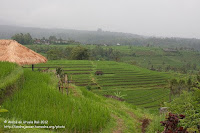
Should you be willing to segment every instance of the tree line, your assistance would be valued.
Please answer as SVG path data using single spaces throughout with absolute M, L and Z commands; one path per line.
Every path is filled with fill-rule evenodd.
M 101 46 L 97 45 L 93 48 L 88 49 L 90 48 L 85 47 L 82 45 L 78 45 L 73 47 L 71 46 L 67 46 L 63 48 L 64 47 L 56 47 L 48 46 L 48 45 L 43 47 L 31 46 L 28 47 L 35 51 L 39 53 L 43 53 L 46 54 L 47 58 L 50 60 L 58 60 L 62 59 L 75 60 L 105 60 L 120 61 L 121 57 L 124 56 L 124 53 L 122 53 L 119 51 L 112 48 L 103 49 Z
M 24 34 L 22 33 L 18 33 L 20 34 L 16 34 L 10 38 L 14 40 L 15 40 L 21 44 L 24 44 L 22 45 L 27 44 L 32 44 L 33 42 L 33 40 L 30 34 L 28 33 Z
M 25 45 L 38 44 L 49 44 L 47 45 L 52 44 L 80 44 L 80 43 L 76 41 L 71 39 L 65 40 L 60 37 L 61 38 L 57 38 L 56 36 L 49 36 L 48 38 L 42 37 L 41 39 L 37 38 L 35 38 L 33 39 L 31 35 L 29 34 L 31 33 L 24 33 L 26 34 L 20 33 L 18 33 L 11 37 L 11 39 L 15 40 L 21 44 Z
M 124 33 L 105 31 L 101 30 L 93 31 L 83 31 L 77 30 L 57 29 L 49 29 L 33 28 L 21 27 L 5 26 L 1 27 L 0 25 L 1 32 L 0 30 L 0 38 L 9 38 L 13 36 L 13 34 L 20 33 L 31 33 L 32 37 L 35 38 L 42 39 L 43 37 L 48 38 L 51 36 L 56 36 L 58 39 L 61 38 L 64 40 L 72 39 L 84 44 L 98 44 L 117 45 L 115 44 L 119 43 L 122 45 L 134 45 L 145 46 L 149 44 L 151 46 L 164 46 L 178 48 L 184 47 L 189 48 L 193 48 L 196 50 L 200 50 L 200 39 L 179 38 L 172 38 L 174 37 L 169 38 L 149 37 L 142 36 L 134 34 Z

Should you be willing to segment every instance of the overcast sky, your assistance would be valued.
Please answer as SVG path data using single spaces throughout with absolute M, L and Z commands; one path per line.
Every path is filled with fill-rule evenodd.
M 200 38 L 200 0 L 0 0 L 0 24 L 8 24 L 30 27 L 57 28 L 75 29 L 84 30 L 97 30 L 97 28 L 101 28 L 106 31 L 110 31 L 125 32 L 143 35 L 154 36 L 173 37 Z

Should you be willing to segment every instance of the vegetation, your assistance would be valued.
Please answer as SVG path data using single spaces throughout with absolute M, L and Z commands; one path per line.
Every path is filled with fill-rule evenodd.
M 12 73 L 12 72 L 17 66 L 17 65 L 13 63 L 14 64 L 12 64 L 8 62 L 0 62 L 0 79 L 2 79 L 11 73 Z
M 163 121 L 159 122 L 163 125 L 161 126 L 165 126 L 164 133 L 167 133 L 172 132 L 172 133 L 176 132 L 174 133 L 178 132 L 185 133 L 189 133 L 185 130 L 188 130 L 183 128 L 184 127 L 179 127 L 178 125 L 180 121 L 180 119 L 184 119 L 186 117 L 183 115 L 179 115 L 179 116 L 175 114 L 169 113 L 169 115 L 166 119 L 166 121 Z
M 108 61 L 89 61 L 85 60 L 79 61 L 74 60 L 66 61 L 59 61 L 53 60 L 55 61 L 50 61 L 46 64 L 39 64 L 34 66 L 37 68 L 52 68 L 50 69 L 62 68 L 63 72 L 68 75 L 70 82 L 78 86 L 88 86 L 87 88 L 93 92 L 97 94 L 104 95 L 109 95 L 116 96 L 114 95 L 123 96 L 124 100 L 132 104 L 142 107 L 147 108 L 155 112 L 158 112 L 158 107 L 165 101 L 169 101 L 169 90 L 163 88 L 168 85 L 167 79 L 169 79 L 172 75 L 165 73 L 160 73 L 134 66 L 123 63 L 120 63 Z M 95 72 L 99 70 L 105 72 L 102 76 L 95 75 Z
M 73 48 L 76 49 L 81 52 L 82 51 L 78 50 L 79 47 L 87 49 L 87 55 L 89 55 L 89 60 L 100 60 L 113 61 L 124 62 L 130 64 L 135 65 L 152 70 L 157 71 L 172 72 L 176 72 L 186 74 L 193 74 L 198 73 L 199 70 L 200 54 L 199 52 L 188 49 L 184 49 L 178 48 L 178 52 L 170 52 L 170 49 L 165 51 L 165 47 L 153 47 L 131 46 L 110 46 L 82 45 L 74 45 L 69 45 L 29 45 L 28 47 L 39 53 L 41 53 L 46 56 L 47 54 L 47 58 L 51 60 L 66 59 L 70 60 L 73 59 L 79 59 L 77 58 L 71 58 L 72 53 L 71 53 Z M 190 59 L 192 58 L 193 60 Z
M 15 40 L 21 44 L 25 44 L 23 45 L 28 44 L 32 44 L 33 42 L 31 35 L 28 33 L 25 34 L 21 33 L 20 34 L 16 34 L 10 38 L 14 40 Z
M 199 103 L 200 101 L 199 96 L 200 98 L 200 90 L 198 89 L 196 89 L 192 92 L 185 92 L 179 97 L 175 99 L 170 103 L 166 103 L 166 106 L 168 106 L 170 111 L 177 114 L 183 114 L 185 115 L 185 119 L 181 121 L 181 125 L 185 128 L 190 128 L 190 130 L 194 130 L 198 131 L 197 127 L 198 127 L 200 120 L 200 107 Z
M 5 132 L 45 132 L 48 130 L 38 129 L 9 129 L 3 128 L 5 120 L 18 121 L 32 121 L 34 120 L 39 121 L 41 120 L 48 121 L 48 123 L 38 124 L 38 126 L 62 125 L 66 127 L 63 129 L 52 129 L 48 131 L 69 132 L 95 132 L 100 131 L 104 133 L 111 132 L 115 132 L 122 131 L 126 133 L 131 132 L 139 132 L 143 129 L 140 128 L 140 120 L 150 117 L 150 115 L 135 107 L 122 102 L 117 101 L 112 99 L 108 99 L 98 96 L 84 88 L 80 88 L 72 85 L 69 89 L 70 91 L 69 95 L 63 94 L 56 88 L 58 79 L 52 73 L 48 73 L 34 72 L 30 70 L 24 70 L 24 75 L 25 81 L 22 88 L 18 90 L 8 99 L 3 103 L 3 108 L 6 108 L 9 112 L 2 114 L 0 120 L 1 122 L 0 127 L 1 125 L 0 131 Z M 25 123 L 21 126 L 30 126 L 35 124 L 29 124 Z M 14 124 L 10 124 L 11 127 Z
M 6 96 L 5 94 L 9 95 L 14 90 L 18 88 L 19 87 L 21 87 L 21 85 L 23 82 L 24 81 L 23 76 L 23 69 L 15 64 L 13 63 L 4 62 L 0 62 L 0 69 L 1 67 L 0 72 L 2 73 L 0 77 L 0 102 L 2 102 L 3 98 L 4 100 Z
M 30 71 L 28 65 L 23 69 L 19 66 L 15 64 L 6 62 L 0 62 L 0 86 L 2 99 L 4 100 L 2 107 L 10 111 L 1 115 L 0 121 L 9 120 L 48 120 L 47 126 L 56 125 L 64 125 L 65 129 L 57 129 L 45 130 L 41 129 L 25 130 L 23 132 L 46 132 L 50 131 L 65 132 L 100 132 L 104 133 L 111 132 L 139 132 L 144 131 L 148 133 L 160 131 L 159 132 L 172 130 L 187 129 L 188 132 L 197 132 L 200 125 L 200 111 L 199 100 L 200 95 L 199 86 L 200 81 L 199 70 L 199 53 L 191 49 L 173 48 L 174 52 L 170 52 L 164 48 L 152 47 L 150 44 L 145 47 L 131 46 L 113 46 L 79 45 L 69 44 L 67 45 L 29 45 L 28 47 L 47 56 L 50 61 L 45 64 L 38 64 L 34 66 L 40 70 L 49 68 L 49 73 L 34 72 Z M 59 92 L 58 85 L 58 78 L 52 72 L 67 76 L 70 84 L 66 90 Z M 173 115 L 169 117 L 167 121 L 163 122 L 166 128 L 163 127 L 160 122 L 165 120 L 165 114 L 158 114 L 158 108 L 165 105 Z M 172 119 L 178 120 L 178 114 L 182 114 L 186 117 L 175 123 L 174 129 L 169 128 Z M 4 98 L 6 90 L 11 90 L 12 96 L 7 99 Z M 0 124 L 2 132 L 9 131 L 3 128 L 3 124 Z M 94 75 L 98 71 L 102 71 L 103 75 Z M 12 132 L 21 132 L 20 129 L 13 129 Z M 190 60 L 192 58 L 197 60 Z M 177 128 L 180 126 L 184 128 Z
M 146 37 L 134 34 L 126 33 L 113 32 L 100 30 L 94 31 L 73 30 L 61 29 L 47 29 L 22 27 L 12 26 L 8 26 L 2 25 L 4 26 L 0 26 L 1 31 L 0 32 L 0 38 L 11 38 L 14 34 L 21 33 L 32 33 L 30 34 L 34 37 L 32 38 L 38 38 L 42 39 L 43 37 L 48 38 L 51 36 L 55 36 L 57 38 L 61 38 L 65 40 L 72 39 L 70 40 L 75 40 L 83 44 L 99 44 L 104 45 L 102 44 L 111 45 L 115 45 L 119 43 L 119 44 L 124 45 L 141 46 L 145 46 L 149 47 L 154 46 L 169 47 L 187 49 L 191 49 L 200 50 L 200 44 L 199 46 L 200 40 L 198 39 L 177 38 L 171 37 L 173 38 L 170 38 Z
M 25 83 L 22 89 L 15 93 L 11 99 L 4 102 L 3 107 L 9 110 L 9 113 L 3 114 L 4 117 L 9 119 L 14 118 L 18 120 L 25 120 L 29 121 L 34 120 L 48 120 L 48 125 L 63 125 L 66 127 L 65 130 L 72 131 L 85 131 L 83 132 L 91 131 L 95 131 L 105 127 L 105 124 L 110 120 L 110 115 L 106 107 L 102 107 L 101 105 L 86 98 L 82 97 L 74 97 L 61 94 L 56 88 L 56 79 L 51 79 L 50 75 L 37 72 L 32 72 L 26 69 L 25 74 Z

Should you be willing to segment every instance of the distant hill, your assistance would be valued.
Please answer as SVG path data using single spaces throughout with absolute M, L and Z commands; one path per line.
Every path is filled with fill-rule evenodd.
M 70 39 L 81 42 L 81 43 L 86 44 L 101 44 L 114 45 L 118 44 L 125 45 L 133 45 L 156 46 L 177 47 L 187 47 L 194 48 L 200 50 L 200 39 L 179 38 L 169 38 L 149 37 L 134 34 L 118 32 L 102 31 L 103 30 L 91 31 L 82 30 L 64 29 L 50 29 L 42 28 L 24 27 L 16 26 L 0 25 L 0 39 L 10 39 L 14 34 L 19 33 L 30 33 L 33 38 L 41 38 L 43 37 L 48 38 L 48 37 L 53 35 L 57 37 L 58 38 L 67 39 L 65 40 Z

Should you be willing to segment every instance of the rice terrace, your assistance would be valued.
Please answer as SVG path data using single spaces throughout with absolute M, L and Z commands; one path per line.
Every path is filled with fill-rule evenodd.
M 169 97 L 169 90 L 163 88 L 167 85 L 167 79 L 170 78 L 170 74 L 154 72 L 134 66 L 129 65 L 124 63 L 120 63 L 109 61 L 56 61 L 52 61 L 46 64 L 36 65 L 36 68 L 45 68 L 54 69 L 59 67 L 63 69 L 63 71 L 71 78 L 70 82 L 75 84 L 77 86 L 90 86 L 93 90 L 92 92 L 103 95 L 115 95 L 115 93 L 120 93 L 126 101 L 135 105 L 139 105 L 140 107 L 144 107 L 157 110 L 162 102 L 166 101 Z M 96 71 L 103 71 L 103 75 L 100 76 L 95 74 Z
M 200 133 L 200 127 L 200 39 L 171 38 L 157 38 L 145 37 L 126 33 L 122 33 L 103 31 L 99 29 L 96 31 L 85 31 L 67 30 L 63 33 L 59 30 L 53 34 L 46 29 L 43 29 L 45 34 L 36 33 L 42 29 L 23 28 L 32 33 L 14 33 L 13 29 L 6 26 L 12 33 L 5 34 L 10 36 L 0 40 L 0 133 L 47 133 L 51 132 L 66 133 Z M 62 37 L 65 35 L 71 35 L 74 39 Z

